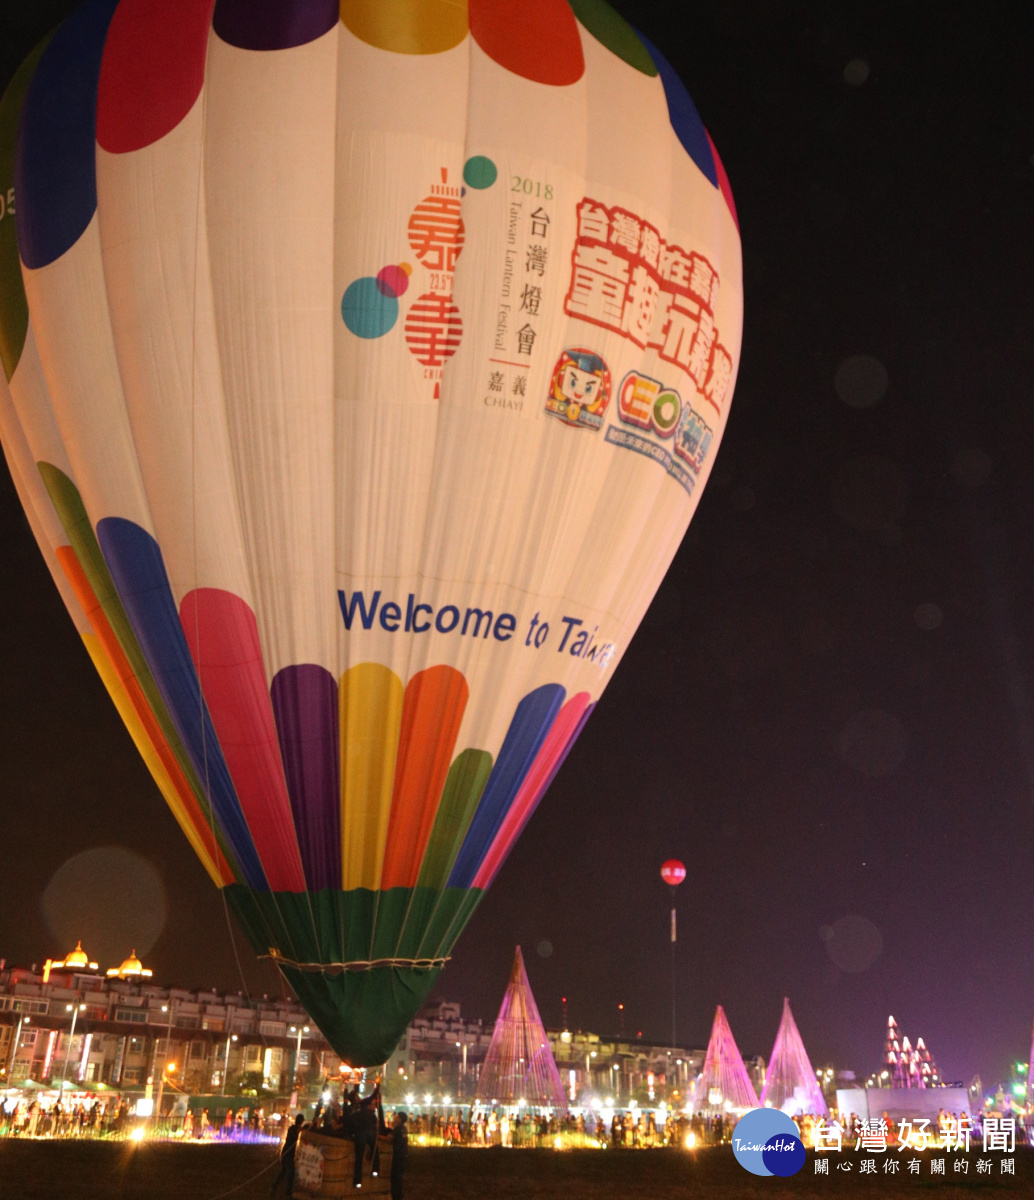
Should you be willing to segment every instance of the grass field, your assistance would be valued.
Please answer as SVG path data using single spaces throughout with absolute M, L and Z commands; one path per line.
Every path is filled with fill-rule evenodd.
M 848 1151 L 830 1161 L 830 1176 L 815 1175 L 811 1156 L 798 1176 L 786 1179 L 753 1177 L 738 1166 L 728 1148 L 704 1150 L 692 1154 L 669 1151 L 516 1151 L 413 1148 L 406 1177 L 406 1200 L 610 1200 L 678 1200 L 716 1197 L 727 1200 L 768 1197 L 890 1197 L 971 1196 L 975 1191 L 1034 1196 L 1034 1152 L 1016 1152 L 1015 1176 L 1000 1174 L 997 1155 L 991 1176 L 975 1174 L 977 1154 L 971 1155 L 966 1175 L 953 1172 L 954 1155 L 947 1158 L 945 1177 L 931 1175 L 929 1156 L 922 1156 L 921 1175 L 858 1175 L 858 1156 Z M 0 1142 L 0 1200 L 232 1200 L 257 1200 L 268 1195 L 277 1159 L 270 1147 L 209 1145 L 130 1145 L 100 1142 L 34 1142 L 6 1139 Z M 369 1181 L 363 1194 L 387 1194 L 386 1181 Z M 852 1172 L 836 1171 L 836 1163 L 852 1162 Z

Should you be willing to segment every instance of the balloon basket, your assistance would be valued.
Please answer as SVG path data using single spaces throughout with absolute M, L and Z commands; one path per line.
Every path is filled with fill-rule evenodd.
M 309 1200 L 335 1200 L 354 1193 L 353 1180 L 355 1149 L 351 1138 L 339 1138 L 304 1130 L 299 1139 L 299 1148 L 296 1154 L 296 1175 L 293 1195 Z M 390 1194 L 391 1138 L 380 1137 L 378 1141 L 380 1152 L 379 1176 L 372 1179 L 369 1160 L 364 1164 L 362 1192 L 366 1194 Z

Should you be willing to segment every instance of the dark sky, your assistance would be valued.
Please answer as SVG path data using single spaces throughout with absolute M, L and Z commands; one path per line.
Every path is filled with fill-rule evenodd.
M 673 61 L 720 150 L 736 195 L 744 241 L 746 316 L 742 363 L 726 437 L 696 518 L 652 609 L 582 738 L 460 942 L 435 994 L 461 1000 L 466 1014 L 493 1018 L 519 941 L 546 1023 L 559 1024 L 565 994 L 572 1026 L 613 1031 L 623 1001 L 627 1032 L 662 1039 L 671 1026 L 666 890 L 656 872 L 666 856 L 684 858 L 691 876 L 679 893 L 678 1027 L 681 1040 L 703 1045 L 716 1002 L 724 1003 L 742 1052 L 769 1054 L 784 994 L 789 996 L 812 1060 L 868 1072 L 878 1065 L 887 1013 L 928 1043 L 947 1078 L 995 1080 L 1028 1051 L 1034 1000 L 1029 885 L 1034 809 L 1034 718 L 1032 714 L 1034 443 L 1031 269 L 1034 263 L 1034 74 L 1010 7 L 985 3 L 656 3 L 617 6 Z M 221 902 L 162 804 L 66 618 L 4 472 L 0 481 L 0 863 L 0 955 L 27 964 L 68 949 L 46 931 L 42 891 L 67 858 L 91 847 L 121 845 L 147 858 L 165 883 L 169 916 L 148 957 L 160 980 L 237 989 L 241 984 Z M 6 0 L 0 3 L 1 81 L 69 3 Z M 238 936 L 250 988 L 278 988 Z

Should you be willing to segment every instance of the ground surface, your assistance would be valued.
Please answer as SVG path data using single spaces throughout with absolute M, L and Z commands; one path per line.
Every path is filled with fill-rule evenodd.
M 996 1155 L 991 1177 L 975 1174 L 977 1155 L 971 1155 L 967 1174 L 956 1174 L 949 1155 L 945 1177 L 931 1176 L 929 1156 L 923 1155 L 920 1176 L 859 1176 L 857 1155 L 847 1152 L 830 1162 L 831 1175 L 816 1177 L 810 1157 L 800 1174 L 790 1179 L 756 1178 L 739 1168 L 728 1150 L 708 1150 L 693 1154 L 665 1151 L 516 1151 L 413 1148 L 406 1178 L 406 1200 L 537 1200 L 548 1197 L 572 1200 L 673 1200 L 716 1196 L 728 1200 L 768 1197 L 868 1196 L 882 1198 L 941 1196 L 959 1198 L 980 1190 L 1034 1196 L 1034 1152 L 1017 1152 L 1014 1177 L 1000 1174 Z M 0 1200 L 217 1200 L 257 1200 L 268 1195 L 276 1165 L 271 1147 L 147 1145 L 131 1148 L 126 1144 L 25 1142 L 7 1138 L 0 1142 Z M 363 1194 L 387 1194 L 383 1184 L 379 1187 L 364 1186 Z M 851 1173 L 836 1170 L 837 1163 L 853 1163 Z

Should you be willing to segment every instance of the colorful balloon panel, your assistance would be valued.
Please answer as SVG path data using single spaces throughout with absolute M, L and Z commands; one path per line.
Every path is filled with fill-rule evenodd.
M 664 57 L 601 0 L 330 0 L 87 0 L 18 73 L 0 104 L 0 352 L 8 387 L 0 396 L 0 439 L 36 537 L 94 662 L 168 806 L 260 953 L 275 961 L 338 1050 L 356 1066 L 382 1062 L 450 956 L 454 943 L 581 733 L 677 549 L 706 482 L 728 416 L 742 327 L 740 244 L 729 180 L 691 99 Z

